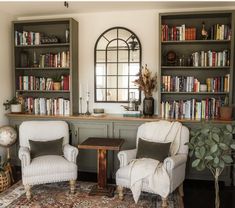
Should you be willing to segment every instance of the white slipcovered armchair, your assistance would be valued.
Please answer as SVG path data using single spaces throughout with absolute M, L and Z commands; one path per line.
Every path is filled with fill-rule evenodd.
M 78 153 L 78 149 L 70 145 L 69 144 L 69 131 L 68 124 L 63 121 L 25 121 L 20 125 L 19 130 L 19 140 L 20 142 L 19 157 L 21 161 L 22 175 L 22 181 L 24 186 L 26 190 L 26 195 L 29 200 L 31 196 L 30 189 L 32 185 L 64 181 L 70 181 L 70 187 L 71 193 L 74 193 L 75 188 L 75 184 L 77 177 L 77 166 L 76 161 Z M 49 155 L 39 156 L 31 159 L 30 150 L 29 140 L 40 141 L 49 141 L 61 138 L 63 137 L 63 156 L 55 155 Z
M 166 170 L 170 180 L 170 185 L 169 189 L 171 194 L 179 186 L 179 192 L 182 197 L 183 195 L 183 182 L 185 178 L 185 171 L 188 152 L 188 146 L 184 144 L 189 141 L 189 132 L 188 127 L 182 126 L 180 136 L 179 148 L 177 153 L 173 156 L 169 156 L 163 161 L 163 165 Z M 137 148 L 135 149 L 119 151 L 118 156 L 119 161 L 120 159 L 120 167 L 116 174 L 116 180 L 117 188 L 119 196 L 119 199 L 123 200 L 123 187 L 130 188 L 131 184 L 130 171 L 132 165 L 128 165 L 130 161 L 136 158 Z M 145 133 L 146 124 L 142 124 L 138 129 L 137 134 L 136 147 L 138 146 L 138 142 L 139 138 L 143 138 L 148 139 L 155 142 L 161 142 L 158 139 L 158 134 L 154 131 L 154 126 L 159 129 L 159 122 L 150 122 L 153 129 L 146 129 L 147 133 Z M 151 190 L 148 185 L 149 181 L 144 178 L 142 183 L 142 187 L 141 191 L 149 192 L 151 193 L 158 194 Z M 162 206 L 165 207 L 167 206 L 167 197 L 162 197 Z M 146 138 L 146 135 L 153 135 L 157 135 L 153 138 L 156 138 L 155 141 L 151 138 Z M 166 122 L 168 121 L 163 121 Z

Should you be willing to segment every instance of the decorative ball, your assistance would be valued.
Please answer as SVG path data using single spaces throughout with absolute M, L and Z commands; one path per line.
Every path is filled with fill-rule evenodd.
M 2 126 L 4 127 L 0 127 L 0 146 L 8 147 L 12 145 L 16 142 L 17 137 L 17 133 L 15 129 L 13 127 L 9 126 Z
M 167 59 L 167 62 L 170 64 L 174 64 L 176 61 L 176 53 L 173 51 L 169 51 L 169 53 L 168 51 L 166 55 Z

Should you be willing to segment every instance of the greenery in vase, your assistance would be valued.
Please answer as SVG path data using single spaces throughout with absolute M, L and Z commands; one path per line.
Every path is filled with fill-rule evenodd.
M 10 106 L 14 104 L 21 104 L 18 98 L 16 97 L 14 97 L 10 100 L 5 100 L 7 101 L 2 104 L 5 106 L 5 110 L 11 109 L 10 108 Z
M 0 174 L 3 174 L 5 172 L 5 168 L 7 164 L 7 162 L 3 162 L 2 164 L 1 157 L 0 155 Z
M 145 97 L 151 97 L 154 90 L 156 90 L 157 82 L 157 75 L 152 75 L 152 73 L 148 68 L 146 63 L 145 67 L 142 66 L 142 67 L 141 71 L 136 75 L 140 77 L 132 82 L 138 86 L 140 90 L 144 92 Z
M 191 165 L 199 171 L 203 171 L 207 167 L 213 175 L 215 180 L 215 189 L 216 193 L 215 202 L 215 208 L 219 208 L 220 204 L 219 197 L 219 185 L 218 180 L 220 175 L 226 166 L 230 165 L 233 161 L 232 156 L 232 152 L 235 148 L 235 140 L 233 140 L 233 134 L 235 134 L 235 129 L 232 125 L 228 125 L 221 127 L 217 127 L 210 124 L 203 124 L 201 128 L 191 131 L 191 139 L 187 144 L 190 150 L 189 155 L 190 157 L 194 156 L 195 158 Z

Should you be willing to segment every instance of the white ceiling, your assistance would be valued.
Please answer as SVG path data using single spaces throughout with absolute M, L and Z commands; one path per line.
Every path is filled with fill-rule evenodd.
M 29 1 L 25 2 L 24 1 L 20 2 L 0 2 L 0 12 L 8 13 L 16 17 L 23 16 L 29 16 L 48 15 L 59 14 L 78 13 L 101 12 L 114 11 L 133 10 L 137 10 L 154 9 L 159 10 L 174 9 L 197 8 L 204 8 L 219 7 L 217 8 L 225 7 L 229 8 L 231 7 L 235 7 L 235 2 L 229 1 L 231 2 L 225 1 L 226 2 L 220 1 L 221 2 L 215 1 L 194 2 L 178 1 L 179 2 L 173 1 L 159 1 L 161 2 L 153 1 L 148 2 L 146 1 L 124 1 L 126 2 L 121 1 L 117 2 L 113 1 L 104 1 L 100 2 L 96 1 L 92 2 L 93 1 L 71 1 L 73 2 L 68 1 L 69 5 L 69 8 L 64 7 L 64 1 L 57 1 L 51 2 L 53 1 L 48 2 L 42 1 Z

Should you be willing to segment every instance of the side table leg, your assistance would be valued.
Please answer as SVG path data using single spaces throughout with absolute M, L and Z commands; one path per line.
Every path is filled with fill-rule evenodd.
M 106 189 L 107 181 L 107 160 L 106 155 L 107 157 L 107 151 L 102 149 L 99 149 L 98 152 L 98 188 L 104 189 L 105 187 Z

